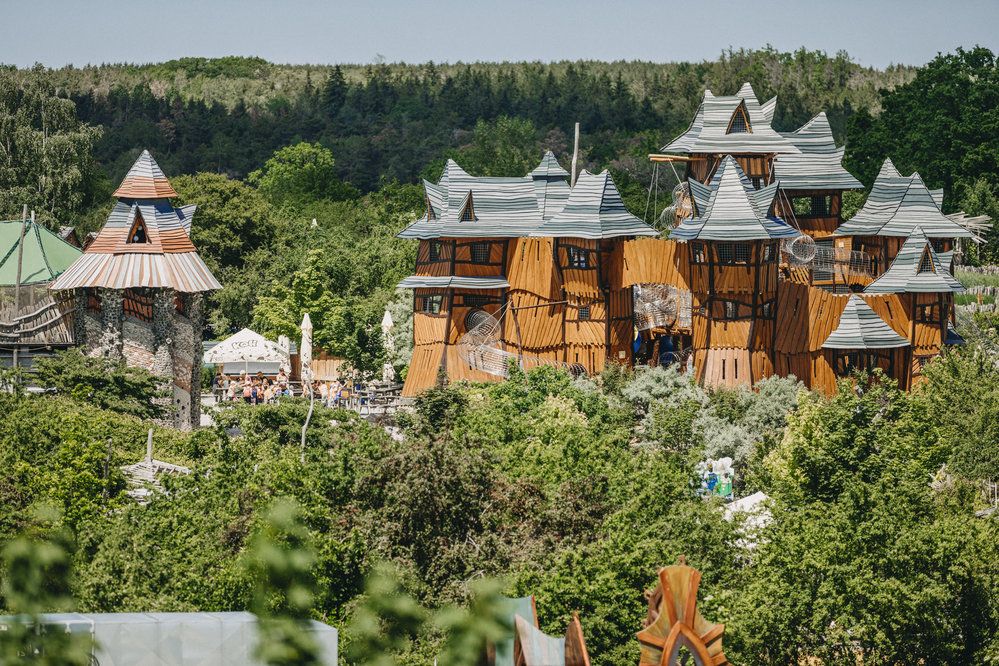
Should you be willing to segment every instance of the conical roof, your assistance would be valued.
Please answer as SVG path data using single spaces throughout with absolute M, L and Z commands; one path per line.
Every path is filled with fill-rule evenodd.
M 80 249 L 68 243 L 55 234 L 39 224 L 29 222 L 25 224 L 23 251 L 21 253 L 21 284 L 26 285 L 46 283 L 65 271 L 83 253 Z M 15 286 L 17 282 L 18 245 L 20 244 L 22 220 L 0 221 L 0 286 Z
M 119 199 L 101 230 L 79 258 L 50 285 L 50 289 L 101 288 L 117 289 L 140 288 L 166 288 L 185 293 L 197 293 L 221 288 L 220 284 L 202 260 L 189 236 L 191 222 L 196 206 L 173 207 L 166 197 L 176 195 L 148 152 L 144 151 L 117 192 Z
M 548 150 L 545 153 L 540 163 L 535 169 L 531 171 L 530 176 L 534 178 L 558 178 L 563 179 L 568 178 L 569 174 L 559 163 L 552 151 Z
M 776 183 L 760 190 L 754 190 L 734 158 L 727 155 L 709 186 L 712 192 L 705 202 L 705 187 L 691 188 L 697 207 L 695 217 L 683 221 L 670 234 L 671 239 L 681 241 L 693 240 L 734 241 L 761 240 L 797 237 L 798 231 L 770 214 L 771 205 L 779 187 Z
M 628 211 L 608 171 L 595 174 L 583 170 L 571 190 L 564 207 L 530 235 L 540 237 L 567 237 L 589 239 L 596 239 L 626 236 L 655 236 L 658 232 Z
M 124 178 L 118 189 L 114 192 L 114 196 L 120 198 L 143 199 L 150 199 L 171 198 L 178 195 L 148 150 L 143 150 Z
M 917 172 L 907 177 L 901 175 L 890 160 L 886 159 L 864 205 L 856 215 L 838 228 L 834 235 L 907 237 L 917 225 L 928 238 L 971 238 L 971 232 L 942 213 L 940 206 L 941 197 L 928 189 Z
M 963 292 L 964 288 L 942 263 L 921 228 L 916 227 L 903 245 L 887 271 L 865 288 L 864 293 L 922 293 Z
M 828 337 L 822 347 L 828 349 L 884 349 L 908 346 L 909 342 L 895 331 L 875 313 L 873 309 L 857 294 L 852 294 L 839 318 L 838 326 Z

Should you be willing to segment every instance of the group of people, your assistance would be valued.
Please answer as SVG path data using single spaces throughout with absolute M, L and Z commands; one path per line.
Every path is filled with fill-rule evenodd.
M 280 397 L 292 397 L 294 393 L 286 373 L 282 369 L 272 381 L 261 373 L 254 376 L 241 372 L 238 377 L 220 374 L 215 375 L 214 391 L 219 402 L 227 401 L 232 402 L 241 400 L 248 404 L 271 404 L 276 403 Z
M 286 372 L 282 368 L 272 380 L 261 373 L 249 375 L 242 371 L 237 377 L 219 373 L 214 377 L 213 390 L 218 402 L 235 402 L 241 400 L 248 404 L 273 404 L 283 397 L 290 397 L 296 395 Z M 364 385 L 357 381 L 335 379 L 331 381 L 313 381 L 311 387 L 317 401 L 328 408 L 348 407 L 364 393 Z M 309 396 L 304 386 L 299 395 Z

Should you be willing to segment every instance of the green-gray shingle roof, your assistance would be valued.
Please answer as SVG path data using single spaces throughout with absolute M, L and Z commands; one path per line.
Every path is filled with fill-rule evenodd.
M 697 240 L 730 241 L 765 240 L 797 237 L 801 233 L 772 214 L 772 203 L 778 192 L 778 183 L 755 191 L 733 157 L 726 156 L 712 180 L 711 184 L 706 186 L 691 180 L 690 185 L 696 208 L 694 217 L 683 221 L 670 234 L 671 239 L 679 241 Z
M 682 153 L 737 154 L 799 153 L 798 148 L 790 141 L 771 128 L 771 122 L 776 100 L 772 99 L 763 106 L 759 103 L 751 85 L 747 81 L 735 96 L 714 96 L 710 90 L 705 90 L 703 100 L 687 130 L 662 148 L 663 152 Z M 746 132 L 730 132 L 733 116 L 741 106 L 748 115 L 749 125 Z
M 842 190 L 857 190 L 864 189 L 862 184 L 842 166 L 844 147 L 836 147 L 831 128 L 825 113 L 821 112 L 796 131 L 782 135 L 789 140 L 802 152 L 798 154 L 782 154 L 777 157 L 774 167 L 775 178 L 780 181 L 781 187 L 785 190 L 814 190 L 819 189 Z
M 856 294 L 852 294 L 849 299 L 841 315 L 836 329 L 831 333 L 823 344 L 823 348 L 855 350 L 866 349 L 886 349 L 907 346 L 911 343 L 896 332 L 874 312 L 864 299 Z
M 568 237 L 588 239 L 598 239 L 628 236 L 656 236 L 658 232 L 628 211 L 608 171 L 595 174 L 582 170 L 562 210 L 531 234 L 540 237 Z
M 855 216 L 841 225 L 834 234 L 840 236 L 875 236 L 908 237 L 916 227 L 920 227 L 924 235 L 931 238 L 971 238 L 971 232 L 961 225 L 945 216 L 941 210 L 942 192 L 931 192 L 917 173 L 903 177 L 897 170 L 890 159 L 886 159 L 863 207 Z
M 864 289 L 865 293 L 879 294 L 888 293 L 921 293 L 964 292 L 963 287 L 942 263 L 921 228 L 916 227 L 903 244 L 898 254 L 885 272 Z M 923 260 L 926 255 L 927 261 Z

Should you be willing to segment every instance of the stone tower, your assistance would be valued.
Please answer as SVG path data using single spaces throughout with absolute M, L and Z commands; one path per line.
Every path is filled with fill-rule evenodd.
M 100 232 L 79 258 L 49 286 L 52 291 L 74 291 L 76 305 L 75 340 L 87 354 L 123 360 L 130 366 L 143 367 L 164 380 L 162 386 L 172 407 L 168 422 L 184 430 L 197 426 L 200 420 L 201 351 L 204 322 L 204 293 L 222 287 L 198 254 L 189 236 L 195 206 L 173 207 L 169 200 L 177 194 L 149 152 L 143 151 L 115 193 L 117 202 Z

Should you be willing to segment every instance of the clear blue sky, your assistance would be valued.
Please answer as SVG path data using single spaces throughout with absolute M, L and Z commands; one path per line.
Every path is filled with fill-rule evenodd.
M 50 66 L 95 64 L 105 62 L 157 62 L 184 56 L 255 55 L 280 63 L 370 63 L 381 57 L 390 62 L 598 59 L 636 59 L 664 61 L 713 59 L 726 47 L 759 47 L 769 43 L 784 51 L 803 46 L 833 53 L 842 49 L 863 64 L 882 67 L 891 63 L 923 64 L 941 51 L 980 44 L 999 51 L 999 0 L 685 0 L 577 0 L 423 1 L 411 0 L 329 0 L 0 0 L 0 62 L 27 65 L 37 61 Z

